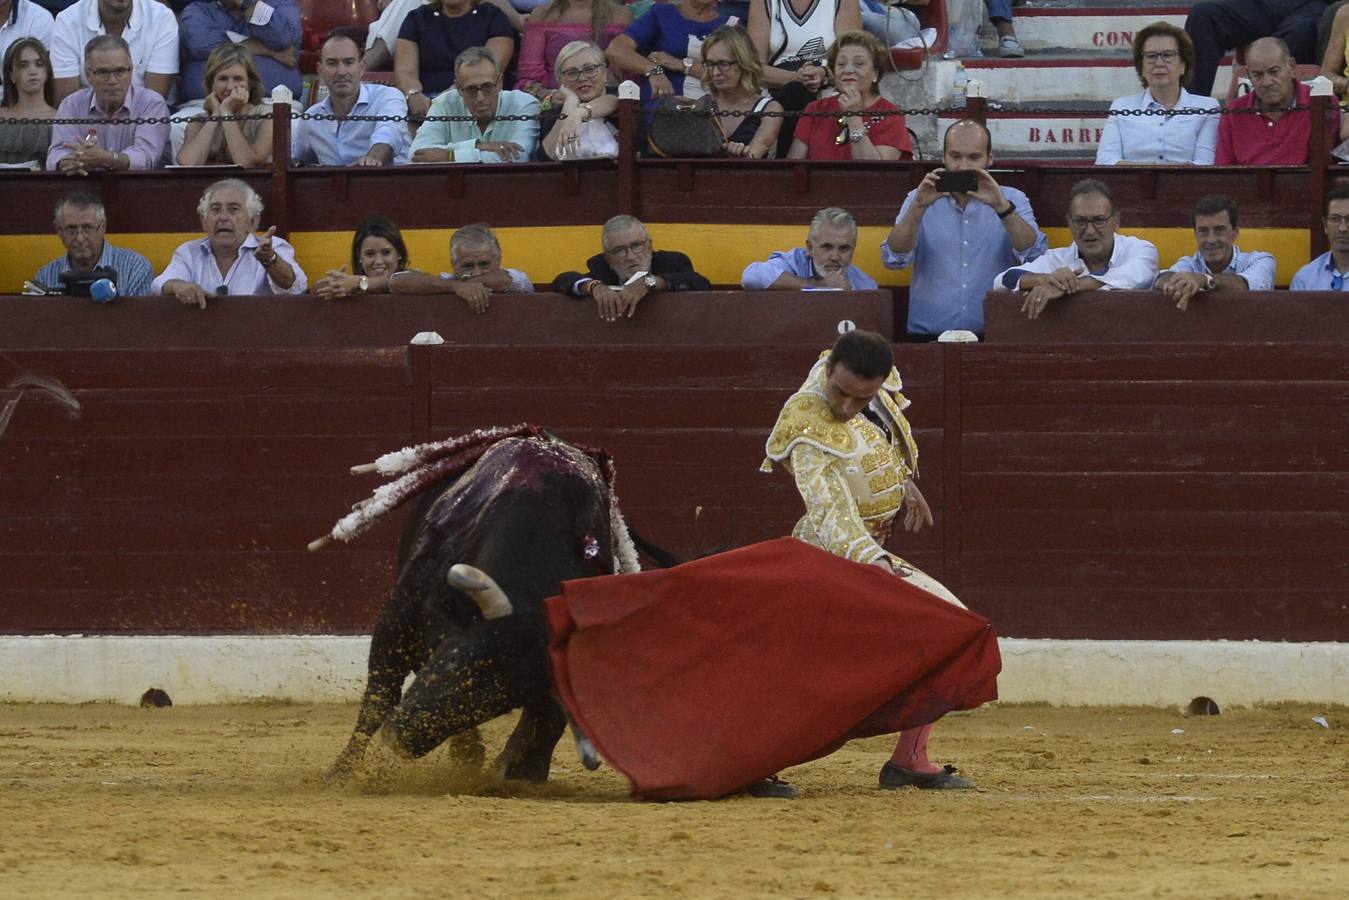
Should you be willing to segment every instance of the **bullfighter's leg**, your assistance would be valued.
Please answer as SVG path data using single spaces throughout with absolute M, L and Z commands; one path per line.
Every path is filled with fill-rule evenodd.
M 379 729 L 399 702 L 403 683 L 413 668 L 414 653 L 419 652 L 417 646 L 409 646 L 409 640 L 396 623 L 382 619 L 373 633 L 368 660 L 368 675 L 356 726 L 347 745 L 325 775 L 325 779 L 330 781 L 350 776 L 360 764 L 371 738 Z
M 545 696 L 525 706 L 516 727 L 496 762 L 496 771 L 506 779 L 544 783 L 548 779 L 553 752 L 566 727 L 566 714 L 551 696 Z

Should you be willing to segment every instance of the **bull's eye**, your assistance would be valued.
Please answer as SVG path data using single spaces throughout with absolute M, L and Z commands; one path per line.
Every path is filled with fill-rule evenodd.
M 583 556 L 587 559 L 593 559 L 599 556 L 600 552 L 599 544 L 596 538 L 592 535 L 586 535 L 584 539 Z

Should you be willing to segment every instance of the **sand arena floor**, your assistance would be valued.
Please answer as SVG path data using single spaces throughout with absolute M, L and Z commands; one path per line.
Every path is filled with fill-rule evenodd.
M 875 790 L 875 775 L 890 746 L 885 739 L 856 742 L 829 758 L 785 773 L 806 795 L 792 802 L 734 798 L 712 803 L 638 804 L 627 800 L 624 781 L 610 769 L 582 771 L 569 741 L 559 746 L 552 783 L 538 788 L 484 784 L 446 791 L 455 773 L 440 753 L 407 768 L 389 796 L 327 789 L 319 777 L 349 735 L 356 707 L 260 704 L 151 710 L 110 706 L 0 706 L 0 897 L 239 896 L 813 897 L 1343 897 L 1349 885 L 1349 709 L 1294 707 L 1226 710 L 1217 718 L 1182 718 L 1178 711 L 997 706 L 945 720 L 934 733 L 934 758 L 957 760 L 980 787 L 974 792 L 939 794 Z M 489 754 L 504 740 L 508 722 L 488 728 Z M 1326 714 L 1329 730 L 1311 721 Z

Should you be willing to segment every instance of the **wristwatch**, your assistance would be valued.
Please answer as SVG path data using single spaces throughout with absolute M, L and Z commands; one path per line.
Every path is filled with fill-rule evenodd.
M 689 74 L 691 71 L 694 63 L 694 59 L 685 57 L 682 61 L 684 74 Z
M 658 277 L 652 274 L 646 274 L 642 280 L 645 286 L 650 290 L 656 288 L 658 284 Z
M 358 282 L 359 291 L 364 294 L 368 292 L 370 282 L 368 276 L 364 275 L 361 275 Z

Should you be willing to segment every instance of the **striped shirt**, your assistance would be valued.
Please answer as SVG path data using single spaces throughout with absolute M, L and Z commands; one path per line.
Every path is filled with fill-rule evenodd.
M 102 252 L 96 266 L 111 268 L 117 273 L 118 294 L 125 296 L 144 296 L 152 294 L 153 269 L 145 257 L 131 250 L 115 247 L 105 240 Z M 38 272 L 34 280 L 39 284 L 54 291 L 63 290 L 60 275 L 71 270 L 68 257 L 63 255 L 45 265 Z

